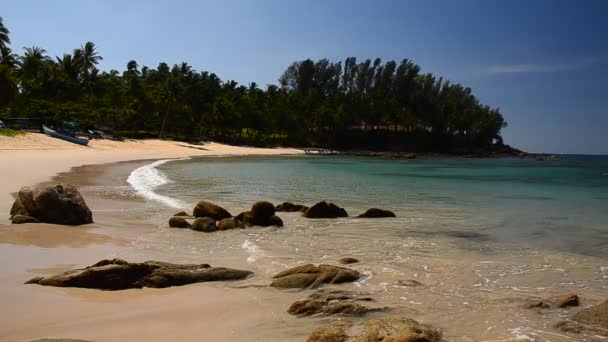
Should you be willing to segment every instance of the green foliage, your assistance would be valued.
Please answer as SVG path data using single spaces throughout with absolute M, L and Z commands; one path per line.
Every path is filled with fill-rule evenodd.
M 61 57 L 49 58 L 44 49 L 37 47 L 26 48 L 21 56 L 14 55 L 9 47 L 8 31 L 0 22 L 0 111 L 19 117 L 47 117 L 55 119 L 79 121 L 82 125 L 108 128 L 131 136 L 187 139 L 204 138 L 229 142 L 262 145 L 310 145 L 336 147 L 419 148 L 439 150 L 489 145 L 496 141 L 502 142 L 500 131 L 506 124 L 499 110 L 481 104 L 469 88 L 420 72 L 420 67 L 408 59 L 383 63 L 379 58 L 360 62 L 353 56 L 341 63 L 323 59 L 316 61 L 308 59 L 291 63 L 279 79 L 279 85 L 269 85 L 264 91 L 255 83 L 245 86 L 232 81 L 223 81 L 216 75 L 206 71 L 198 72 L 185 62 L 171 66 L 162 62 L 155 68 L 140 65 L 134 60 L 128 61 L 125 71 L 99 71 L 96 67 L 102 58 L 91 41 Z
M 13 137 L 25 134 L 24 132 L 16 130 L 14 130 L 6 128 L 0 128 L 0 136 L 1 136 Z

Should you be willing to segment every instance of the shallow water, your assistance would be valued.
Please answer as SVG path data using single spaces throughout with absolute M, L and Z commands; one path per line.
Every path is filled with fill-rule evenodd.
M 252 269 L 257 273 L 249 284 L 267 284 L 273 274 L 287 267 L 303 263 L 333 263 L 345 256 L 356 257 L 363 262 L 352 266 L 367 275 L 361 281 L 343 288 L 371 293 L 380 305 L 390 307 L 393 313 L 405 314 L 442 328 L 449 339 L 467 341 L 491 338 L 527 336 L 543 340 L 583 340 L 587 337 L 567 335 L 553 329 L 552 324 L 569 316 L 573 311 L 563 309 L 541 312 L 522 309 L 527 300 L 575 290 L 587 305 L 601 300 L 608 292 L 608 185 L 608 157 L 563 156 L 560 161 L 539 161 L 527 159 L 435 159 L 395 160 L 337 157 L 293 157 L 238 157 L 189 159 L 156 164 L 149 184 L 141 176 L 135 188 L 148 200 L 140 212 L 160 228 L 139 237 L 133 244 L 137 252 L 171 261 L 189 262 L 202 260 L 214 264 Z M 234 214 L 248 209 L 255 200 L 266 200 L 276 203 L 288 201 L 310 205 L 320 200 L 330 200 L 347 209 L 351 217 L 332 220 L 309 220 L 296 213 L 281 213 L 285 228 L 258 228 L 209 234 L 165 228 L 170 213 L 182 208 L 189 210 L 201 199 L 221 204 Z M 352 217 L 371 206 L 393 210 L 398 218 L 380 219 L 357 219 Z M 425 285 L 415 288 L 399 285 L 399 280 L 416 279 Z M 148 166 L 133 172 L 129 178 L 152 172 Z

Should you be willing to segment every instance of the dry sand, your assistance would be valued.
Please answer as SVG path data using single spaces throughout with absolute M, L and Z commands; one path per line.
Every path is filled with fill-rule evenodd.
M 302 150 L 281 148 L 271 149 L 232 146 L 216 143 L 207 143 L 200 145 L 158 140 L 132 140 L 121 142 L 94 139 L 87 148 L 38 134 L 29 134 L 12 138 L 0 136 L 0 255 L 3 260 L 0 269 L 0 301 L 2 308 L 0 315 L 0 341 L 27 341 L 46 337 L 63 338 L 78 338 L 97 341 L 216 341 L 273 340 L 301 340 L 312 327 L 297 323 L 282 310 L 277 311 L 277 299 L 293 300 L 294 295 L 287 295 L 254 288 L 233 289 L 223 284 L 201 284 L 165 289 L 130 290 L 114 292 L 80 289 L 64 289 L 22 284 L 27 280 L 37 275 L 51 274 L 91 264 L 101 259 L 119 256 L 134 260 L 148 256 L 129 255 L 129 247 L 139 230 L 155 228 L 142 224 L 127 230 L 103 214 L 96 224 L 77 228 L 42 224 L 13 226 L 8 224 L 8 216 L 14 193 L 22 187 L 49 180 L 58 173 L 66 172 L 77 166 L 136 160 L 176 158 L 191 156 L 300 154 Z M 273 300 L 260 300 L 258 291 L 266 291 L 265 298 L 278 297 Z M 294 330 L 301 330 L 299 334 L 294 334 Z

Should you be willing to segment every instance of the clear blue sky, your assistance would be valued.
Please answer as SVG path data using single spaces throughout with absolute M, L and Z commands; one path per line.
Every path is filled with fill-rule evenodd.
M 216 72 L 223 80 L 232 79 L 245 84 L 254 81 L 261 85 L 274 83 L 291 61 L 309 58 L 342 60 L 346 57 L 394 59 L 411 58 L 429 72 L 469 86 L 484 103 L 500 107 L 510 126 L 503 133 L 506 143 L 533 152 L 608 154 L 608 1 L 449 0 L 389 1 L 340 1 L 336 0 L 276 1 L 251 0 L 247 1 L 111 1 L 62 0 L 58 1 L 0 0 L 1 15 L 11 32 L 13 50 L 21 53 L 22 47 L 36 45 L 43 47 L 53 56 L 68 52 L 89 40 L 95 42 L 104 59 L 101 68 L 123 70 L 128 60 L 135 59 L 139 64 L 154 67 L 162 60 L 170 64 L 186 61 L 196 69 Z

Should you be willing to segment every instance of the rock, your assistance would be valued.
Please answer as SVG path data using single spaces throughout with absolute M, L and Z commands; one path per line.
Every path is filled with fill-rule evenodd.
M 249 271 L 217 267 L 212 267 L 207 264 L 186 264 L 182 265 L 153 261 L 149 261 L 141 263 L 132 263 L 119 259 L 103 260 L 91 266 L 81 269 L 72 270 L 61 274 L 48 277 L 40 277 L 29 280 L 26 284 L 36 284 L 48 286 L 88 288 L 106 290 L 120 290 L 146 287 L 161 288 L 202 282 L 215 281 L 237 280 L 244 279 L 253 274 Z
M 412 279 L 408 279 L 406 280 L 398 280 L 397 284 L 401 286 L 416 287 L 425 285 L 420 282 Z
M 180 211 L 180 212 L 174 214 L 173 216 L 190 216 L 189 214 L 184 211 Z
M 252 205 L 251 212 L 254 217 L 263 218 L 268 218 L 274 215 L 275 215 L 275 208 L 273 204 L 269 202 L 265 201 L 258 201 L 260 202 L 256 202 Z
M 14 224 L 37 223 L 40 223 L 40 221 L 33 217 L 25 215 L 15 215 L 11 217 L 11 222 Z
M 272 215 L 267 221 L 269 226 L 283 227 L 283 222 L 281 218 L 276 215 Z
M 73 185 L 54 183 L 40 186 L 33 190 L 28 187 L 23 187 L 19 192 L 10 212 L 10 216 L 23 215 L 33 217 L 41 222 L 48 223 L 68 225 L 79 225 L 93 223 L 92 214 L 78 190 Z
M 215 220 L 223 220 L 221 219 L 232 217 L 232 216 L 228 211 L 221 207 L 215 204 L 208 202 L 204 201 L 200 201 L 195 207 L 192 214 L 196 217 L 207 217 L 211 218 Z
M 227 218 L 220 220 L 217 224 L 218 231 L 219 230 L 228 230 L 232 229 L 241 228 L 241 229 L 246 227 L 244 223 L 240 221 L 235 218 Z
M 341 208 L 336 205 L 332 203 L 328 203 L 325 201 L 317 203 L 308 209 L 304 212 L 304 216 L 308 218 L 330 218 L 347 217 L 348 215 L 345 209 Z
M 216 221 L 212 218 L 206 217 L 201 217 L 203 218 L 198 218 L 194 221 L 190 227 L 190 229 L 197 231 L 208 232 L 213 232 L 217 231 Z
M 270 286 L 283 289 L 288 288 L 298 288 L 302 289 L 309 288 L 317 288 L 323 284 L 336 284 L 357 281 L 360 277 L 360 273 L 356 270 L 330 265 L 323 265 L 315 266 L 310 264 L 294 267 L 279 273 L 275 275 Z
M 396 216 L 392 211 L 375 208 L 370 208 L 365 212 L 356 217 L 361 218 L 379 218 L 396 217 Z
M 190 224 L 186 219 L 180 216 L 173 216 L 169 221 L 169 226 L 172 228 L 190 228 L 191 225 Z
M 573 315 L 570 321 L 558 322 L 555 327 L 565 332 L 595 334 L 602 336 L 608 336 L 608 299 L 602 303 L 582 310 Z
M 295 204 L 289 202 L 285 202 L 276 206 L 275 209 L 276 212 L 304 212 L 309 208 L 303 205 Z
M 439 342 L 443 341 L 441 332 L 429 326 L 421 324 L 412 319 L 404 317 L 387 317 L 389 318 L 374 319 L 363 322 L 337 321 L 327 325 L 322 326 L 314 330 L 308 338 L 307 342 L 361 342 L 365 341 L 424 342 Z
M 350 257 L 346 257 L 341 259 L 338 261 L 340 264 L 349 264 L 358 263 L 359 261 L 358 259 Z
M 579 298 L 576 294 L 572 293 L 567 294 L 559 295 L 543 299 L 539 301 L 534 302 L 527 305 L 528 308 L 538 308 L 542 309 L 551 308 L 562 308 L 572 306 L 579 306 Z
M 360 316 L 369 312 L 382 310 L 384 308 L 371 308 L 357 303 L 360 301 L 373 301 L 368 297 L 359 297 L 355 294 L 343 291 L 332 291 L 328 292 L 320 291 L 310 295 L 307 299 L 294 302 L 287 311 L 291 314 L 302 317 L 316 315 L 333 315 Z

